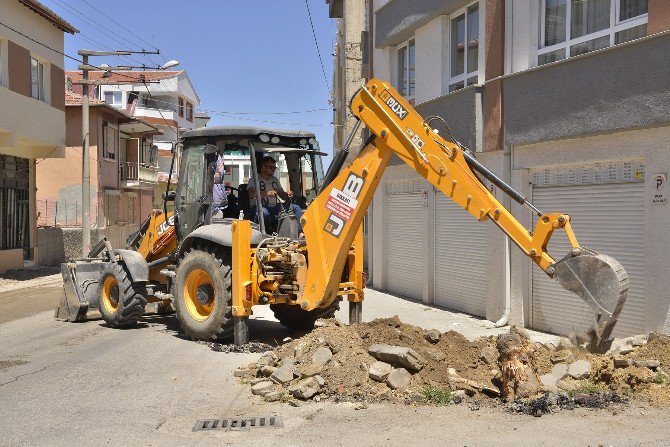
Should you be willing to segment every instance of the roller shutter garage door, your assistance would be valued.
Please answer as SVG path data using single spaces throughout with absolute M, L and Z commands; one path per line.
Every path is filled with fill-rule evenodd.
M 421 301 L 423 293 L 424 277 L 424 235 L 422 229 L 422 219 L 426 209 L 423 205 L 422 194 L 414 192 L 408 193 L 394 193 L 387 188 L 386 217 L 386 251 L 385 249 L 387 290 L 390 294 L 395 294 Z
M 565 212 L 571 215 L 573 229 L 578 240 L 584 246 L 617 259 L 628 272 L 630 284 L 627 299 L 613 334 L 618 337 L 642 333 L 645 329 L 644 272 L 644 182 L 622 183 L 541 187 L 533 187 L 533 204 L 544 212 Z M 579 333 L 590 326 L 593 315 L 588 305 L 575 295 L 565 290 L 533 264 L 532 272 L 531 324 L 534 329 L 560 334 L 568 335 L 573 331 Z M 547 247 L 556 261 L 566 255 L 571 249 L 564 231 L 556 231 Z
M 458 311 L 482 317 L 486 317 L 487 277 L 488 254 L 487 245 L 487 234 L 488 222 L 479 222 L 449 198 L 438 193 L 435 203 L 435 279 L 434 289 L 435 304 Z

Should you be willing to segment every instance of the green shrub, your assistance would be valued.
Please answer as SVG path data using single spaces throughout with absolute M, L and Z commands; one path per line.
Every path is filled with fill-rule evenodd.
M 452 391 L 448 389 L 444 389 L 429 385 L 425 385 L 422 389 L 422 393 L 426 402 L 431 403 L 438 405 L 447 405 L 452 401 L 453 395 Z

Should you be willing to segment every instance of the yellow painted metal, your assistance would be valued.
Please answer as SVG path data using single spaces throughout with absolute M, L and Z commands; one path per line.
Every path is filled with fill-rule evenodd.
M 240 220 L 232 223 L 232 236 L 233 240 L 232 251 L 232 315 L 238 317 L 245 317 L 251 315 L 252 302 L 247 299 L 247 290 L 251 285 L 252 250 L 250 245 L 251 237 L 251 221 Z
M 202 304 L 197 298 L 197 294 L 198 288 L 205 285 L 209 285 L 214 291 L 214 286 L 211 278 L 206 271 L 199 269 L 194 269 L 187 275 L 184 286 L 184 291 L 183 295 L 186 307 L 191 317 L 198 321 L 205 321 L 213 312 L 215 304 L 215 299 L 210 300 L 208 303 Z
M 349 255 L 349 278 L 351 282 L 353 282 L 355 293 L 348 294 L 348 301 L 353 302 L 361 302 L 364 300 L 363 267 L 363 254 L 364 242 L 362 224 L 356 234 L 352 248 Z M 339 287 L 343 287 L 341 283 Z
M 111 313 L 116 312 L 118 305 L 118 295 L 115 300 L 112 295 L 112 291 L 115 286 L 117 287 L 117 295 L 118 293 L 118 283 L 114 276 L 109 275 L 105 279 L 103 283 L 101 301 L 105 308 Z

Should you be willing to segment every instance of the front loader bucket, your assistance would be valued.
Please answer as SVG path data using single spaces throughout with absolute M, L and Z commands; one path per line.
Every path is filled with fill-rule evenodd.
M 76 322 L 85 321 L 90 313 L 98 310 L 99 300 L 97 294 L 98 282 L 106 262 L 101 259 L 97 260 L 70 261 L 61 264 L 61 271 L 63 279 L 63 293 L 58 307 L 55 312 L 55 319 L 65 321 Z
M 625 302 L 627 295 L 629 282 L 627 273 L 621 264 L 615 259 L 609 256 L 596 253 L 582 247 L 582 249 L 575 249 L 571 254 L 554 264 L 555 276 L 561 286 L 577 295 L 587 303 L 595 314 L 595 323 L 590 334 L 590 349 L 594 351 L 601 351 L 605 348 L 605 344 L 610 336 Z

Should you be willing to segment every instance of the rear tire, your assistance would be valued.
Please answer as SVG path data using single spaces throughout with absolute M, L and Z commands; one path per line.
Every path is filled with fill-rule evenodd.
M 339 298 L 326 308 L 318 308 L 311 311 L 306 311 L 298 306 L 294 305 L 279 304 L 269 305 L 275 317 L 283 325 L 292 330 L 312 330 L 316 320 L 324 318 L 334 318 L 336 312 L 340 307 L 340 300 Z
M 187 335 L 196 340 L 214 340 L 233 335 L 232 300 L 232 280 L 231 255 L 229 250 L 220 250 L 216 252 L 212 249 L 206 251 L 195 248 L 188 251 L 180 262 L 175 279 L 175 305 L 177 317 L 181 327 Z
M 98 287 L 99 309 L 103 319 L 110 327 L 122 327 L 135 325 L 139 319 L 143 316 L 147 302 L 146 295 L 146 289 L 144 284 L 133 283 L 131 278 L 124 266 L 118 263 L 111 263 L 102 272 Z

